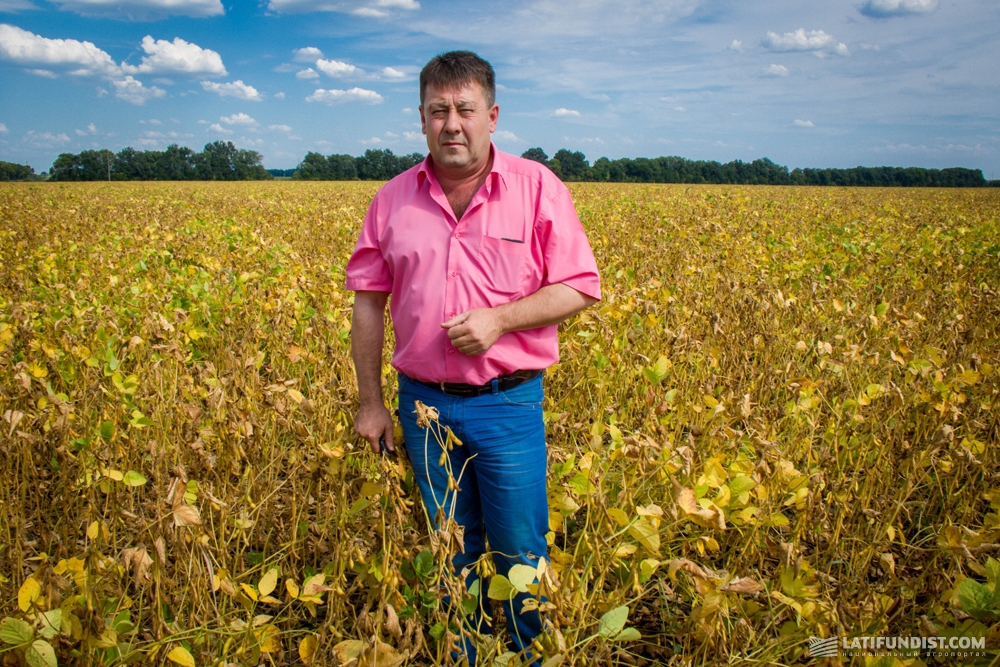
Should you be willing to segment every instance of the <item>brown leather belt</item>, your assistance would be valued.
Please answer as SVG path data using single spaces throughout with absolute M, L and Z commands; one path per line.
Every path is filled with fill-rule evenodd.
M 475 385 L 463 383 L 439 382 L 430 382 L 411 378 L 416 382 L 443 392 L 447 395 L 463 397 L 474 397 L 493 392 L 493 380 L 482 385 Z M 496 378 L 499 391 L 507 391 L 514 388 L 539 376 L 542 371 L 538 370 L 519 370 L 510 374 Z

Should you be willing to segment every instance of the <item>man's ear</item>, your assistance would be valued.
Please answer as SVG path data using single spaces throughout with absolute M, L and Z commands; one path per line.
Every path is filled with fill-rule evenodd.
M 426 135 L 426 121 L 422 104 L 421 106 L 418 106 L 418 111 L 420 116 L 422 133 Z

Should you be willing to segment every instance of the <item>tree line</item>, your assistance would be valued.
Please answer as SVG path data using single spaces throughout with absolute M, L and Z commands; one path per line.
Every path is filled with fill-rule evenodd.
M 583 153 L 561 149 L 550 159 L 541 148 L 531 148 L 523 153 L 522 157 L 544 163 L 564 181 L 626 182 L 639 183 L 745 184 L 839 186 L 920 187 L 978 187 L 1000 184 L 994 181 L 987 182 L 980 169 L 952 168 L 941 169 L 886 167 L 858 167 L 843 169 L 795 169 L 790 171 L 766 158 L 757 159 L 749 163 L 737 160 L 723 164 L 715 161 L 690 160 L 676 156 L 652 158 L 623 158 L 612 161 L 603 156 L 590 165 Z
M 216 141 L 205 145 L 201 153 L 173 144 L 162 151 L 147 150 L 138 151 L 130 147 L 125 148 L 116 153 L 106 149 L 84 151 L 78 154 L 62 153 L 55 160 L 48 174 L 48 180 L 63 181 L 185 180 L 265 180 L 273 178 L 262 165 L 262 155 L 256 151 L 237 148 L 231 141 Z
M 314 152 L 309 152 L 291 175 L 294 180 L 388 180 L 425 160 L 424 154 L 416 152 L 408 155 L 396 155 L 389 149 L 367 149 L 364 155 L 356 157 L 345 154 L 334 154 L 327 156 Z
M 232 142 L 215 141 L 206 145 L 200 153 L 174 144 L 161 151 L 138 151 L 130 147 L 114 153 L 108 149 L 59 154 L 47 176 L 49 180 L 66 181 L 127 180 L 263 180 L 280 177 L 302 180 L 388 180 L 422 161 L 424 154 L 395 155 L 390 149 L 369 149 L 362 155 L 308 153 L 294 169 L 264 169 L 260 152 L 236 148 Z M 542 149 L 537 147 L 526 150 L 521 156 L 545 164 L 564 181 L 644 183 L 737 184 L 910 187 L 1000 187 L 1000 181 L 986 181 L 981 170 L 961 168 L 931 169 L 916 167 L 858 167 L 843 169 L 789 169 L 766 158 L 745 162 L 739 160 L 723 163 L 677 157 L 598 159 L 591 165 L 582 152 L 560 149 L 550 159 Z M 36 176 L 30 166 L 0 161 L 0 181 L 39 180 L 46 174 Z

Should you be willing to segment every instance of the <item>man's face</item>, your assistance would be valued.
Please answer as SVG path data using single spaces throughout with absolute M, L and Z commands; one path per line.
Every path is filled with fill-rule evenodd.
M 420 108 L 422 131 L 427 137 L 428 148 L 436 168 L 441 169 L 450 177 L 460 177 L 477 173 L 489 159 L 490 143 L 490 134 L 495 131 L 499 110 L 498 105 L 488 106 L 484 92 L 477 83 L 469 83 L 457 88 L 438 88 L 432 85 L 427 85 L 423 104 Z

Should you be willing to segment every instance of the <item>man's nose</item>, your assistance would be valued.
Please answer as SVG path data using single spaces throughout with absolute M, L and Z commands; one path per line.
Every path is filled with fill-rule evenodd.
M 460 116 L 457 110 L 453 109 L 448 112 L 443 130 L 449 134 L 453 134 L 461 132 Z

